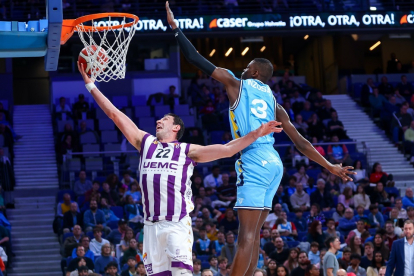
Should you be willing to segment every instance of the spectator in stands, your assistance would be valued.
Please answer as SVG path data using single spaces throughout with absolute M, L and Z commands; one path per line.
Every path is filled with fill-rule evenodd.
M 331 276 L 336 275 L 339 268 L 338 260 L 337 259 L 336 254 L 339 249 L 340 249 L 341 245 L 339 239 L 339 238 L 330 237 L 325 241 L 325 245 L 328 249 L 329 248 L 323 258 L 322 264 L 320 268 L 323 269 L 323 275 L 327 276 Z
M 279 185 L 278 190 L 277 190 L 272 202 L 273 207 L 277 203 L 281 205 L 283 210 L 288 213 L 289 211 L 289 207 L 287 203 L 289 202 L 289 198 L 282 185 Z
M 67 257 L 71 256 L 73 249 L 76 248 L 77 244 L 81 242 L 82 234 L 82 230 L 80 226 L 81 225 L 75 225 L 73 228 L 73 236 L 66 238 L 63 244 L 63 247 L 64 257 Z
M 413 206 L 409 206 L 405 209 L 407 209 L 407 215 L 409 220 L 414 220 L 414 208 Z
M 368 267 L 371 266 L 372 263 L 374 259 L 374 253 L 373 255 L 374 249 L 374 247 L 372 242 L 366 242 L 364 245 L 364 256 L 362 256 L 360 266 L 367 270 Z
M 229 262 L 232 263 L 226 257 L 220 256 L 218 259 L 218 273 L 214 276 L 226 276 L 228 275 L 226 267 Z
M 322 222 L 317 220 L 314 220 L 310 225 L 310 229 L 308 234 L 307 237 L 307 241 L 310 243 L 314 243 L 312 242 L 318 243 L 319 247 L 319 249 L 322 249 L 324 246 L 324 241 L 325 241 L 327 237 L 325 233 L 322 230 Z
M 286 212 L 282 211 L 280 216 L 277 220 L 273 228 L 276 228 L 280 234 L 283 240 L 292 241 L 296 238 L 298 234 L 295 225 L 291 222 L 287 221 L 287 217 Z
M 89 237 L 87 236 L 83 236 L 80 243 L 83 247 L 85 252 L 84 257 L 86 257 L 92 260 L 93 262 L 95 257 L 93 252 L 91 251 L 89 247 L 90 243 Z M 75 249 L 73 249 L 72 254 L 72 258 L 76 258 L 77 256 L 77 250 Z
M 310 249 L 309 253 L 308 254 L 309 259 L 311 263 L 311 264 L 315 264 L 315 265 L 319 263 L 320 261 L 320 255 L 319 246 L 324 247 L 324 245 L 322 243 L 321 245 L 316 242 L 311 242 Z
M 210 245 L 209 252 L 210 250 L 211 254 L 217 256 L 221 254 L 221 251 L 224 246 L 226 242 L 224 233 L 222 231 L 218 231 L 217 236 L 217 240 L 211 242 Z
M 215 255 L 211 255 L 208 259 L 209 264 L 210 266 L 209 268 L 213 273 L 214 274 L 218 273 L 218 260 L 216 256 Z
M 367 276 L 378 276 L 380 271 L 381 267 L 385 266 L 385 262 L 381 252 L 375 252 L 374 255 L 375 256 L 372 261 L 370 265 L 367 269 Z
M 408 129 L 411 124 L 412 119 L 413 120 L 412 116 L 408 113 L 407 114 L 408 106 L 403 104 L 400 109 L 399 113 L 394 114 L 393 119 L 391 125 L 391 129 L 392 133 L 393 141 L 396 145 L 400 140 L 400 137 L 402 137 L 402 134 Z
M 298 248 L 291 248 L 289 251 L 289 255 L 288 259 L 284 262 L 283 266 L 287 268 L 288 272 L 291 273 L 293 269 L 294 269 L 299 266 L 298 261 L 298 255 L 300 252 Z
M 411 84 L 407 81 L 407 77 L 404 75 L 402 75 L 401 78 L 401 83 L 398 84 L 397 87 L 400 93 L 406 100 L 408 102 L 410 101 L 411 97 L 413 94 L 413 88 Z
M 109 262 L 105 268 L 105 275 L 108 276 L 119 276 L 118 271 L 120 270 L 119 268 L 119 264 L 117 262 L 113 261 L 111 262 Z
M 134 234 L 133 230 L 129 227 L 127 227 L 125 231 L 125 234 L 123 238 L 120 243 L 121 249 L 124 252 L 129 249 L 129 243 L 132 238 L 133 240 Z
M 83 224 L 81 212 L 80 214 L 79 210 L 78 205 L 75 201 L 70 204 L 70 211 L 66 212 L 63 216 L 63 234 L 71 232 L 74 226 L 78 224 L 81 225 Z
M 402 105 L 405 101 L 406 103 L 406 99 L 403 97 L 398 89 L 399 88 L 395 88 L 394 90 L 394 94 L 393 97 L 395 97 L 395 103 L 398 107 Z M 390 103 L 392 103 L 391 101 L 391 97 L 390 99 Z
M 129 171 L 125 171 L 123 174 L 123 179 L 122 177 L 121 183 L 125 185 L 129 188 L 131 185 L 135 180 L 135 179 L 131 177 L 131 172 Z
M 108 240 L 102 238 L 102 231 L 101 227 L 95 227 L 93 230 L 94 239 L 92 239 L 89 246 L 90 246 L 90 250 L 94 253 L 95 258 L 101 256 L 102 248 L 102 246 L 106 244 L 110 244 Z
M 342 122 L 338 120 L 338 116 L 336 111 L 333 111 L 331 114 L 331 119 L 328 123 L 327 127 L 328 129 L 329 134 L 333 139 L 333 136 L 338 136 L 339 139 L 348 139 L 348 137 L 345 130 Z
M 106 182 L 105 181 L 102 185 L 102 187 L 101 198 L 105 198 L 107 200 L 108 204 L 112 206 L 116 206 L 116 204 L 118 201 L 118 194 L 116 190 L 114 189 L 110 190 L 110 185 Z
M 317 145 L 318 141 L 319 142 L 317 137 L 312 137 L 312 144 L 314 147 L 319 153 L 320 154 L 325 157 L 326 155 L 324 148 L 320 145 Z
M 83 94 L 79 94 L 78 97 L 78 101 L 73 105 L 73 109 L 74 117 L 77 119 L 86 119 L 89 111 L 89 103 L 85 101 L 85 98 Z M 85 116 L 83 116 L 83 113 L 85 113 Z
M 57 215 L 63 217 L 63 216 L 66 212 L 70 211 L 72 201 L 71 198 L 70 194 L 66 193 L 63 196 L 63 202 L 59 202 L 57 206 Z
M 80 274 L 79 274 L 79 270 L 84 270 L 86 267 L 87 273 L 83 275 L 88 275 L 89 271 L 92 273 L 93 273 L 94 266 L 93 262 L 89 258 L 81 257 L 77 257 L 70 262 L 67 268 L 67 272 L 66 274 L 67 276 L 70 275 L 70 276 L 77 275 L 82 275 Z M 78 273 L 78 274 L 76 273 L 77 271 Z
M 291 276 L 305 276 L 305 270 L 309 262 L 307 253 L 305 251 L 301 251 L 299 254 L 298 260 L 299 266 L 292 271 Z
M 402 199 L 402 203 L 404 208 L 413 207 L 414 207 L 414 194 L 412 189 L 411 188 L 407 188 L 405 194 L 405 195 Z
M 84 202 L 90 202 L 91 198 L 95 198 L 96 200 L 100 202 L 101 195 L 99 189 L 100 191 L 100 182 L 95 180 L 94 182 L 93 180 L 92 188 L 85 192 L 85 198 Z
M 354 207 L 354 203 L 352 189 L 349 187 L 345 187 L 342 194 L 338 196 L 338 202 L 343 204 L 345 207 L 346 208 L 350 207 L 352 208 Z
M 301 114 L 297 114 L 295 117 L 295 122 L 294 120 L 293 124 L 301 135 L 304 136 L 306 136 L 307 131 L 308 127 L 308 124 L 303 119 Z
M 372 78 L 368 78 L 366 84 L 363 85 L 361 91 L 361 104 L 364 106 L 369 106 L 369 98 L 371 94 L 372 94 L 375 87 L 375 86 L 374 82 Z
M 331 138 L 331 142 L 336 144 L 330 145 L 328 147 L 327 152 L 329 157 L 327 158 L 332 162 L 337 163 L 341 163 L 345 165 L 349 166 L 352 164 L 352 160 L 350 159 L 347 147 L 343 144 L 339 144 L 339 139 L 338 135 L 333 135 Z
M 324 233 L 327 237 L 340 237 L 340 233 L 337 231 L 336 230 L 336 224 L 334 219 L 330 218 L 329 217 L 326 221 L 327 230 L 324 231 Z M 325 244 L 324 242 L 323 245 Z
M 353 230 L 349 232 L 346 242 L 349 246 L 351 242 L 351 239 L 355 236 L 356 236 L 362 239 L 363 234 L 368 231 L 365 228 L 365 221 L 361 219 L 359 220 L 358 220 L 356 225 L 356 229 Z M 362 253 L 361 255 L 363 255 Z
M 288 115 L 291 121 L 292 120 L 293 122 L 295 114 L 291 107 L 291 105 L 290 100 L 285 100 L 283 106 Z
M 222 248 L 220 254 L 220 256 L 226 258 L 230 264 L 231 263 L 232 263 L 237 251 L 237 243 L 236 245 L 235 240 L 234 233 L 230 231 L 226 233 L 226 243 Z M 220 267 L 220 263 L 219 261 L 219 265 Z
M 354 206 L 363 206 L 365 210 L 368 210 L 371 203 L 369 196 L 366 195 L 365 190 L 363 187 L 364 186 L 359 185 L 357 188 L 357 194 L 355 194 L 353 198 Z
M 290 197 L 296 190 L 296 186 L 297 180 L 296 176 L 293 175 L 289 177 L 289 184 L 287 188 L 286 186 L 285 192 L 286 192 L 288 197 L 290 198 Z
M 320 207 L 318 203 L 313 203 L 310 209 L 310 213 L 306 219 L 307 219 L 307 223 L 309 227 L 310 227 L 314 220 L 319 221 L 323 224 L 324 222 L 325 224 L 325 217 L 321 211 Z
M 347 269 L 348 274 L 349 273 L 353 273 L 357 276 L 366 276 L 366 271 L 364 268 L 360 267 L 361 257 L 361 255 L 356 253 L 352 253 L 350 259 L 350 265 Z
M 9 129 L 7 130 L 11 130 L 10 131 L 14 140 L 15 141 L 21 140 L 20 139 L 24 136 L 18 135 L 17 135 L 11 125 L 5 118 L 5 114 L 0 112 L 0 125 L 3 125 Z
M 309 178 L 309 177 L 306 173 L 306 167 L 302 165 L 298 165 L 297 171 L 293 176 L 297 177 L 296 178 L 296 183 L 302 183 L 304 187 L 305 186 L 307 185 Z
M 389 207 L 394 201 L 394 197 L 393 196 L 389 196 L 387 192 L 385 191 L 384 186 L 382 182 L 378 182 L 376 188 L 375 186 L 374 190 L 371 194 L 372 202 L 374 202 L 381 208 L 385 206 L 385 207 Z
M 377 251 L 381 253 L 385 261 L 388 260 L 389 255 L 390 251 L 389 247 L 386 245 L 382 236 L 380 233 L 376 233 L 374 237 L 374 241 L 373 243 L 374 247 L 374 251 Z
M 95 266 L 93 260 L 85 256 L 85 250 L 83 246 L 84 245 L 78 244 L 75 250 L 76 250 L 75 257 L 70 262 L 67 267 L 67 271 L 70 272 L 75 271 L 78 266 L 81 259 L 83 259 L 85 262 L 87 267 L 91 270 L 95 270 Z M 85 264 L 81 264 L 84 265 L 86 265 Z
M 390 56 L 391 57 L 389 61 L 387 63 L 387 71 L 385 71 L 389 74 L 390 73 L 396 73 L 397 71 L 397 63 L 399 63 L 399 61 L 396 57 L 396 55 L 395 53 L 391 53 Z
M 71 115 L 72 111 L 68 104 L 66 104 L 66 100 L 65 97 L 61 97 L 59 100 L 59 105 L 57 105 L 55 111 L 58 118 L 58 119 L 62 120 L 71 119 Z
M 353 210 L 350 208 L 346 208 L 344 213 L 344 217 L 339 220 L 338 229 L 339 231 L 345 235 L 349 235 L 347 234 L 352 230 L 356 228 L 356 226 L 357 222 L 355 221 L 354 214 Z
M 220 228 L 223 227 L 223 228 L 226 233 L 230 231 L 235 232 L 237 231 L 239 226 L 239 222 L 237 218 L 234 213 L 233 209 L 231 208 L 227 208 L 225 213 L 225 217 L 220 221 Z M 229 259 L 230 263 L 232 260 Z
M 303 184 L 299 181 L 296 185 L 296 190 L 292 195 L 290 198 L 290 202 L 293 209 L 295 210 L 308 211 L 310 207 L 310 198 L 308 194 L 303 190 Z M 303 165 L 302 168 L 304 168 Z
M 378 206 L 374 204 L 371 204 L 369 210 L 370 210 L 370 214 L 368 216 L 369 223 L 371 226 L 372 227 L 376 227 L 383 228 L 385 224 L 383 216 L 379 211 L 378 208 Z
M 345 247 L 342 252 L 342 258 L 338 259 L 339 265 L 339 267 L 343 269 L 347 269 L 350 264 L 350 257 L 352 253 L 350 248 L 349 247 Z
M 385 237 L 386 243 L 390 250 L 392 249 L 392 246 L 393 242 L 399 238 L 395 233 L 395 229 L 393 221 L 388 220 L 385 224 L 385 229 L 386 233 Z
M 378 87 L 379 93 L 384 96 L 388 99 L 392 96 L 394 90 L 392 85 L 388 83 L 388 78 L 385 76 L 384 75 L 381 79 L 381 82 Z
M 198 255 L 208 255 L 210 254 L 210 250 L 209 247 L 211 242 L 208 238 L 206 234 L 206 228 L 204 227 L 202 227 L 199 231 L 200 238 L 195 241 L 195 246 L 197 254 Z
M 304 103 L 304 107 L 300 114 L 302 117 L 303 121 L 308 123 L 312 120 L 310 120 L 313 114 L 315 114 L 315 112 L 311 110 L 311 103 L 309 101 L 305 101 Z
M 333 215 L 332 217 L 335 221 L 336 222 L 340 222 L 338 221 L 344 217 L 345 210 L 345 207 L 342 203 L 338 203 L 336 209 L 336 210 Z
M 356 235 L 351 238 L 350 237 L 349 246 L 350 247 L 352 252 L 357 254 L 361 256 L 364 255 L 364 246 L 363 246 L 361 237 L 357 237 Z
M 303 212 L 300 210 L 296 210 L 295 213 L 295 217 L 292 221 L 292 222 L 295 226 L 297 228 L 298 232 L 303 232 L 308 230 L 308 226 L 306 218 L 303 218 Z
M 382 167 L 380 163 L 379 162 L 375 162 L 373 166 L 372 172 L 369 179 L 370 183 L 376 183 L 380 182 L 384 184 L 384 183 L 389 185 L 393 178 L 392 174 L 388 175 L 386 172 L 382 171 Z
M 311 194 L 310 199 L 312 204 L 317 203 L 319 204 L 323 211 L 329 211 L 333 205 L 333 200 L 332 196 L 329 192 L 325 190 L 325 179 L 321 178 L 317 180 L 317 190 Z
M 134 202 L 134 203 L 138 203 L 141 204 L 142 196 L 140 188 L 138 183 L 135 179 L 130 185 L 130 190 L 126 191 L 124 194 L 124 198 L 125 198 L 129 195 L 131 196 Z
M 211 201 L 210 197 L 207 197 L 206 194 L 205 189 L 204 187 L 200 187 L 199 192 L 199 197 L 203 198 L 202 199 L 202 205 L 207 205 L 211 206 Z
M 110 228 L 106 226 L 106 221 L 104 212 L 102 210 L 98 209 L 98 207 L 96 199 L 92 199 L 90 203 L 90 210 L 87 210 L 84 214 L 84 219 L 83 217 L 85 230 L 86 232 L 91 231 L 92 231 L 93 228 L 97 226 L 102 226 L 107 236 L 111 232 Z
M 202 272 L 201 276 L 214 276 L 217 274 L 213 274 L 213 272 L 209 269 L 204 269 Z
M 371 116 L 375 117 L 379 117 L 380 113 L 383 108 L 384 105 L 388 102 L 384 96 L 380 94 L 378 88 L 374 87 L 373 90 L 372 94 L 369 96 L 369 100 L 371 107 Z
M 120 271 L 119 266 L 117 259 L 115 257 L 111 256 L 111 246 L 108 244 L 106 244 L 102 246 L 101 256 L 96 259 L 95 264 L 95 272 L 102 274 L 103 274 L 106 266 L 111 262 L 116 262 L 116 263 L 118 266 L 118 271 L 119 269 Z
M 280 203 L 276 203 L 278 204 L 273 205 L 273 212 L 267 215 L 265 223 L 271 228 L 273 228 L 273 225 L 275 225 L 276 221 L 280 216 L 280 214 L 282 211 L 282 206 Z
M 137 261 L 141 261 L 140 257 L 137 252 L 137 242 L 135 238 L 131 238 L 133 239 L 130 239 L 128 249 L 123 252 L 123 255 L 121 259 L 121 266 L 123 266 L 127 263 L 128 259 L 132 257 L 133 258 Z
M 166 94 L 166 99 L 168 106 L 169 104 L 172 109 L 174 106 L 179 104 L 179 96 L 176 92 L 176 87 L 174 85 L 170 85 L 172 86 L 169 86 L 169 92 L 167 96 Z
M 127 262 L 128 268 L 126 270 L 122 271 L 121 276 L 139 275 L 136 266 L 137 266 L 137 262 L 135 258 L 131 256 L 127 258 Z
M 276 249 L 276 238 L 280 237 L 280 234 L 277 229 L 272 229 L 271 232 L 271 242 L 268 242 L 263 246 L 264 256 L 267 257 Z
M 282 238 L 280 237 L 274 239 L 275 250 L 271 253 L 270 252 L 269 258 L 276 261 L 277 265 L 283 265 L 284 262 L 288 259 L 289 255 L 289 250 L 285 248 L 284 247 L 284 243 Z
M 404 139 L 403 143 L 405 152 L 407 153 L 411 153 L 411 158 L 410 162 L 413 163 L 414 159 L 413 160 L 414 154 L 414 119 L 412 122 L 411 120 L 410 126 L 404 133 Z
M 403 208 L 403 200 L 402 198 L 398 198 L 396 199 L 395 200 L 395 206 L 398 210 L 399 211 L 398 218 L 405 219 L 407 219 L 408 218 L 406 209 Z M 414 199 L 413 200 L 414 202 Z
M 193 271 L 192 276 L 201 276 L 201 260 L 197 259 L 193 261 Z
M 218 166 L 213 166 L 212 169 L 212 173 L 208 175 L 204 178 L 204 187 L 210 187 L 214 189 L 215 189 L 221 186 L 223 182 L 222 180 L 222 176 L 220 173 L 220 167 Z
M 79 266 L 79 262 L 78 265 L 78 269 L 76 271 L 72 271 L 70 274 L 70 276 L 87 276 L 91 273 L 93 273 L 93 271 L 89 269 L 86 265 L 84 266 Z
M 101 209 L 104 213 L 105 217 L 105 220 L 107 224 L 112 221 L 118 221 L 119 219 L 110 208 L 112 206 L 109 206 L 105 198 L 102 198 L 101 201 Z
M 262 230 L 262 232 L 261 236 L 262 236 L 260 240 L 260 248 L 264 248 L 263 247 L 266 243 L 271 241 L 270 230 L 266 228 Z
M 85 194 L 88 190 L 92 189 L 92 182 L 88 179 L 86 179 L 86 172 L 84 171 L 80 171 L 79 176 L 79 180 L 76 181 L 74 185 L 74 191 L 77 196 L 81 196 Z
M 147 105 L 152 106 L 165 105 L 166 103 L 165 94 L 160 92 L 156 93 L 149 95 L 147 102 Z

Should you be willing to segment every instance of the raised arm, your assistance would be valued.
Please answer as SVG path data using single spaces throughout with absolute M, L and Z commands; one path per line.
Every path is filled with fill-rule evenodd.
M 226 144 L 222 145 L 218 144 L 206 146 L 202 146 L 191 144 L 189 151 L 188 156 L 195 161 L 201 163 L 213 161 L 218 159 L 230 157 L 239 152 L 255 141 L 258 138 L 269 134 L 274 132 L 279 133 L 284 129 L 276 127 L 281 125 L 281 122 L 271 121 L 269 123 L 263 124 L 257 129 L 240 138 L 233 140 Z
M 347 175 L 352 174 L 357 174 L 349 170 L 354 168 L 348 166 L 346 167 L 342 167 L 342 164 L 338 164 L 334 165 L 328 161 L 313 147 L 311 143 L 300 134 L 290 121 L 289 116 L 281 105 L 277 104 L 276 113 L 276 117 L 282 124 L 286 133 L 295 145 L 298 150 L 310 159 L 314 161 L 330 171 L 331 173 L 336 175 L 340 177 L 345 181 L 352 181 L 352 179 Z
M 78 68 L 85 82 L 85 85 L 88 85 L 91 94 L 99 106 L 105 113 L 115 124 L 119 128 L 126 138 L 137 150 L 141 150 L 141 143 L 143 138 L 146 133 L 138 128 L 127 116 L 113 105 L 102 93 L 99 89 L 94 86 L 93 82 L 88 76 L 85 72 L 81 64 L 80 65 L 78 61 Z
M 206 74 L 213 77 L 215 79 L 225 85 L 226 89 L 231 104 L 232 106 L 237 99 L 239 94 L 240 81 L 235 78 L 227 69 L 217 67 L 210 62 L 197 52 L 195 48 L 178 27 L 174 21 L 174 15 L 169 6 L 168 0 L 166 3 L 167 20 L 173 31 L 182 52 L 186 59 L 192 64 L 201 70 Z

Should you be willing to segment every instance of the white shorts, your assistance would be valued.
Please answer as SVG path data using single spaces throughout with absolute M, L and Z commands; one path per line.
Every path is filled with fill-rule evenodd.
M 171 275 L 172 268 L 181 268 L 193 271 L 192 253 L 193 239 L 193 235 L 190 217 L 186 216 L 180 222 L 162 221 L 154 223 L 151 225 L 144 225 L 143 256 L 144 265 L 149 276 L 166 276 Z

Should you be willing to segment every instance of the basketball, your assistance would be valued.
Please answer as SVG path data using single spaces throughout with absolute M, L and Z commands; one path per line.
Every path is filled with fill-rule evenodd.
M 91 70 L 95 70 L 98 74 L 103 71 L 105 71 L 109 58 L 106 51 L 103 48 L 94 45 L 83 48 L 79 55 L 78 60 L 85 70 L 85 74 L 86 72 L 90 77 L 91 73 Z M 97 51 L 98 47 L 99 49 L 97 53 Z

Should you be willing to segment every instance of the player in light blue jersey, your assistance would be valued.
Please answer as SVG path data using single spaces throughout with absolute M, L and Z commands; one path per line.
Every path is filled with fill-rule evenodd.
M 349 170 L 353 167 L 344 167 L 340 164 L 333 165 L 318 153 L 309 141 L 302 137 L 290 121 L 285 109 L 277 103 L 267 83 L 273 75 L 273 66 L 267 59 L 257 58 L 252 61 L 242 73 L 241 80 L 236 78 L 231 72 L 226 69 L 217 67 L 201 56 L 176 25 L 173 14 L 166 2 L 167 20 L 173 31 L 182 52 L 188 61 L 218 81 L 224 84 L 230 101 L 230 121 L 233 137 L 236 139 L 245 135 L 251 130 L 264 123 L 273 120 L 280 122 L 283 129 L 293 142 L 298 150 L 310 159 L 316 162 L 345 181 L 352 181 L 348 174 L 355 174 Z M 278 187 L 283 173 L 283 166 L 278 153 L 273 149 L 274 140 L 272 134 L 259 139 L 243 151 L 241 157 L 236 164 L 238 174 L 237 189 L 237 201 L 236 206 L 240 223 L 237 252 L 233 262 L 230 276 L 252 275 L 258 263 L 260 240 L 260 231 L 271 208 L 271 202 Z

